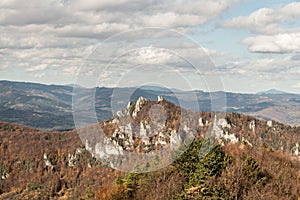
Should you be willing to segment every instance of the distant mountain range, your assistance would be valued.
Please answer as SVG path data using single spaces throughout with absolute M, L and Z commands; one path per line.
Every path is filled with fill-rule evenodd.
M 156 100 L 160 94 L 165 99 L 178 105 L 180 104 L 178 99 L 180 98 L 181 106 L 189 109 L 193 109 L 195 104 L 199 104 L 198 110 L 205 111 L 211 111 L 211 97 L 219 94 L 226 95 L 226 112 L 233 113 L 241 113 L 267 120 L 272 119 L 285 124 L 292 125 L 300 125 L 300 94 L 291 94 L 275 90 L 271 90 L 255 94 L 243 94 L 227 92 L 212 92 L 212 93 L 201 91 L 183 91 L 153 86 L 145 86 L 140 88 L 109 88 L 101 87 L 95 88 L 95 110 L 97 115 L 98 121 L 103 121 L 109 119 L 117 111 L 126 107 L 128 101 L 135 101 L 141 96 L 151 100 Z M 50 130 L 64 130 L 73 129 L 74 125 L 72 109 L 72 99 L 73 87 L 69 85 L 47 85 L 35 83 L 0 81 L 0 121 L 17 123 L 41 129 Z M 197 103 L 190 97 L 193 95 L 196 96 Z M 124 100 L 123 96 L 130 96 Z
M 266 94 L 288 94 L 290 93 L 286 92 L 280 90 L 274 89 L 270 89 L 270 90 L 258 92 L 257 94 L 261 95 Z

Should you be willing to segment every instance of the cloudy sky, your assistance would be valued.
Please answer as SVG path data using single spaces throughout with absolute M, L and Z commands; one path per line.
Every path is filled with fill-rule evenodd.
M 207 90 L 221 90 L 220 82 L 225 91 L 244 92 L 255 92 L 274 88 L 290 92 L 300 93 L 300 2 L 279 0 L 217 0 L 213 1 L 191 0 L 168 0 L 164 1 L 150 0 L 146 1 L 130 0 L 43 0 L 0 0 L 0 79 L 4 80 L 36 82 L 50 84 L 71 84 L 76 83 L 87 86 L 106 86 L 110 87 L 135 86 L 146 84 L 155 84 L 163 86 L 188 90 L 192 89 Z

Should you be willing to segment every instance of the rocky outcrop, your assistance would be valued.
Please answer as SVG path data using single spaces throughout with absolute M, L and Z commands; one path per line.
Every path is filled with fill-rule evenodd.
M 147 99 L 143 97 L 139 97 L 139 98 L 135 104 L 135 105 L 134 109 L 132 113 L 132 117 L 136 117 L 139 111 L 140 111 L 147 101 Z
M 196 130 L 192 131 L 192 128 L 182 124 L 181 128 L 170 127 L 172 118 L 167 120 L 166 108 L 163 106 L 176 107 L 172 104 L 163 100 L 164 97 L 158 96 L 158 101 L 150 101 L 143 97 L 138 98 L 137 102 L 129 102 L 126 109 L 117 112 L 109 121 L 105 122 L 105 125 L 116 124 L 117 126 L 111 137 L 108 137 L 102 145 L 96 145 L 95 154 L 101 157 L 105 157 L 105 154 L 122 154 L 122 150 L 136 152 L 149 152 L 152 150 L 163 148 L 177 148 L 187 137 L 195 134 Z M 137 117 L 141 111 L 143 114 L 144 118 L 138 120 Z M 104 148 L 105 145 L 109 146 Z
M 98 153 L 102 152 L 121 153 L 121 150 L 126 151 L 139 152 L 143 153 L 162 148 L 177 148 L 187 138 L 197 136 L 205 137 L 209 130 L 218 142 L 222 144 L 239 142 L 251 146 L 258 146 L 265 143 L 277 149 L 289 150 L 294 155 L 299 155 L 299 148 L 295 146 L 297 139 L 289 143 L 285 142 L 280 142 L 281 138 L 282 126 L 272 121 L 263 121 L 250 117 L 246 117 L 240 122 L 242 116 L 238 114 L 231 114 L 209 117 L 205 113 L 188 112 L 181 108 L 179 116 L 174 118 L 175 114 L 176 106 L 171 103 L 166 101 L 159 95 L 156 101 L 150 101 L 143 97 L 138 98 L 137 102 L 132 102 L 128 103 L 127 108 L 116 113 L 111 120 L 105 123 L 116 124 L 117 127 L 109 139 L 110 142 L 106 141 L 109 149 L 97 149 Z M 277 141 L 270 143 L 270 139 Z M 152 111 L 155 113 L 151 116 Z M 178 124 L 177 127 L 173 125 Z M 158 116 L 161 118 L 156 118 Z
M 44 162 L 46 167 L 48 167 L 53 171 L 55 167 L 54 166 L 49 159 L 46 153 L 45 152 L 43 156 Z
M 227 142 L 236 143 L 240 140 L 235 136 L 235 134 L 229 132 L 230 128 L 231 130 L 231 125 L 229 124 L 228 123 L 226 119 L 224 118 L 217 119 L 217 117 L 215 114 L 213 126 L 213 131 L 214 133 L 216 138 L 221 140 L 224 141 L 225 140 Z M 224 144 L 223 142 L 221 143 Z
M 158 96 L 158 100 L 156 101 L 161 102 L 165 99 L 161 96 Z
M 255 132 L 255 128 L 256 124 L 255 125 L 255 120 L 252 120 L 249 125 L 249 128 L 253 131 L 251 132 Z

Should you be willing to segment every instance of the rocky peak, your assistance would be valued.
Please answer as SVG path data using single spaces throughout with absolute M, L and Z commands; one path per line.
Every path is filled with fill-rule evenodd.
M 156 101 L 161 102 L 164 100 L 162 96 L 158 96 L 158 100 Z
M 147 99 L 143 97 L 139 97 L 135 104 L 135 105 L 134 109 L 132 113 L 132 117 L 136 117 L 138 113 L 142 108 L 148 100 Z
M 187 119 L 180 121 L 181 109 L 170 102 L 164 100 L 162 96 L 158 96 L 155 102 L 140 96 L 136 102 L 129 102 L 126 109 L 119 111 L 108 121 L 103 124 L 103 129 L 109 126 L 116 127 L 113 131 L 109 131 L 113 134 L 107 134 L 108 138 L 106 144 L 110 149 L 117 149 L 110 152 L 121 152 L 121 149 L 134 152 L 147 152 L 162 148 L 174 148 L 184 140 L 187 135 L 195 134 L 187 121 Z M 98 155 L 105 157 L 109 152 L 107 149 L 99 147 L 96 151 Z M 182 122 L 182 128 L 176 125 Z M 199 120 L 195 120 L 197 124 Z M 184 137 L 180 134 L 186 135 Z
M 270 127 L 272 127 L 272 123 L 273 125 L 272 120 L 268 120 L 270 121 L 267 121 L 267 125 Z
M 233 113 L 224 115 L 214 115 L 208 112 L 196 112 L 183 109 L 169 102 L 158 96 L 157 101 L 148 100 L 141 96 L 137 101 L 128 103 L 127 108 L 117 112 L 109 122 L 103 123 L 107 126 L 116 127 L 110 133 L 106 143 L 109 149 L 98 149 L 97 153 L 104 156 L 110 153 L 129 151 L 139 153 L 146 153 L 163 148 L 170 148 L 175 149 L 188 137 L 206 137 L 208 131 L 211 130 L 218 142 L 222 144 L 233 143 L 238 143 L 255 147 L 259 147 L 263 143 L 269 145 L 273 148 L 278 149 L 288 150 L 295 155 L 299 155 L 299 149 L 295 142 L 299 141 L 296 137 L 288 139 L 288 135 L 284 135 L 286 141 L 291 141 L 286 143 L 282 143 L 283 131 L 289 131 L 288 127 L 284 127 L 274 122 L 270 128 L 270 122 L 255 119 L 252 117 Z

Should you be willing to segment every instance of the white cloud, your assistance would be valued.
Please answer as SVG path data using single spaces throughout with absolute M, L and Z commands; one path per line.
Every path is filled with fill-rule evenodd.
M 248 45 L 249 47 L 249 51 L 253 52 L 274 53 L 287 53 L 300 52 L 300 32 L 296 32 L 298 33 L 285 33 L 269 36 L 264 35 L 253 37 L 246 38 L 246 39 L 242 41 L 243 43 Z
M 154 48 L 150 47 L 144 47 L 146 48 L 142 48 L 129 53 L 126 58 L 126 62 L 128 63 L 135 64 L 166 64 L 172 61 L 173 62 L 177 61 L 176 57 L 172 54 L 163 49 Z M 123 60 L 119 61 L 122 62 L 123 62 Z
M 289 31 L 293 31 L 294 29 L 288 30 L 279 26 L 283 23 L 289 22 L 293 22 L 300 18 L 300 2 L 293 2 L 283 6 L 275 8 L 262 8 L 254 12 L 247 16 L 240 16 L 232 19 L 224 23 L 223 27 L 238 29 L 247 29 L 254 33 L 270 35 L 276 34 Z
M 223 27 L 231 28 L 236 29 L 246 29 L 253 33 L 258 34 L 258 35 L 244 39 L 241 43 L 248 45 L 248 49 L 250 52 L 271 53 L 289 53 L 300 52 L 300 28 L 295 26 L 296 22 L 300 20 L 300 2 L 292 2 L 287 4 L 276 7 L 270 8 L 263 8 L 259 9 L 247 16 L 240 16 L 232 19 L 224 23 Z
M 45 76 L 47 74 L 45 73 L 36 73 L 38 74 L 34 74 L 33 77 L 36 78 L 41 78 Z
M 63 69 L 63 73 L 67 75 L 76 75 L 78 71 L 78 68 L 74 66 L 70 67 L 67 67 Z
M 286 56 L 279 55 L 275 56 L 269 57 L 252 60 L 244 61 L 246 60 L 229 61 L 226 65 L 222 65 L 218 66 L 218 68 L 222 75 L 226 76 L 239 77 L 249 78 L 255 80 L 257 79 L 262 80 L 274 80 L 278 82 L 285 80 L 298 80 L 300 71 L 299 67 L 300 65 L 300 60 L 293 60 L 291 56 Z
M 40 65 L 35 66 L 28 68 L 26 68 L 25 71 L 31 72 L 45 70 L 43 69 L 47 68 L 48 65 L 46 64 L 42 64 Z
M 100 21 L 97 22 L 103 23 L 101 19 L 107 22 L 118 21 L 119 23 L 130 24 L 141 27 L 155 26 L 174 27 L 172 28 L 183 26 L 197 25 L 202 24 L 224 12 L 227 9 L 234 3 L 238 2 L 238 0 L 224 0 L 208 1 L 200 0 L 196 1 L 190 0 L 180 0 L 174 1 L 170 0 L 162 1 L 157 1 L 153 0 L 147 1 L 127 0 L 108 1 L 78 0 L 70 2 L 69 7 L 84 14 L 86 10 L 91 10 L 95 11 L 92 18 L 89 14 L 89 19 L 97 17 Z
M 292 86 L 293 88 L 300 89 L 300 82 Z
M 19 26 L 31 24 L 45 24 L 61 22 L 61 19 L 63 19 L 67 13 L 67 12 L 59 1 L 55 1 L 47 0 L 43 1 L 35 0 L 31 0 L 30 2 L 26 2 L 21 0 L 14 0 L 10 1 L 5 1 L 0 4 L 0 12 L 1 10 L 0 19 L 0 25 L 17 25 Z
M 130 26 L 126 24 L 114 23 L 101 23 L 103 24 L 91 25 L 84 25 L 84 26 L 80 24 L 72 24 L 57 28 L 51 30 L 51 31 L 54 35 L 66 37 L 78 37 L 95 38 L 108 37 L 118 32 L 121 32 L 129 29 L 131 27 Z
M 61 1 L 53 1 L 49 0 L 43 1 L 37 0 L 33 0 L 29 3 L 19 0 L 8 1 L 1 2 L 0 7 L 0 24 L 5 25 L 15 25 L 20 26 L 32 24 L 38 25 L 41 24 L 47 24 L 55 26 L 61 26 L 73 24 L 80 24 L 84 28 L 85 25 L 93 25 L 106 23 L 109 24 L 127 24 L 127 26 L 135 27 L 156 26 L 160 25 L 171 28 L 183 27 L 202 24 L 219 15 L 231 6 L 231 4 L 238 2 L 238 0 L 226 0 L 206 1 L 202 0 L 198 1 L 188 0 L 170 1 L 172 0 L 162 1 L 158 1 L 152 0 L 148 1 L 126 0 L 109 1 L 81 0 L 69 1 L 63 4 Z
M 79 66 L 85 55 L 83 49 L 90 45 L 94 44 L 117 33 L 128 30 L 134 30 L 145 27 L 154 26 L 162 26 L 166 28 L 173 28 L 183 33 L 190 31 L 194 26 L 203 24 L 216 17 L 225 11 L 234 3 L 238 2 L 238 0 L 225 0 L 207 1 L 201 0 L 197 1 L 191 0 L 184 1 L 182 0 L 174 1 L 170 0 L 162 1 L 151 0 L 149 1 L 127 0 L 118 0 L 114 1 L 104 0 L 100 1 L 88 0 L 32 0 L 28 2 L 21 0 L 0 0 L 0 29 L 1 35 L 0 40 L 1 62 L 9 66 L 15 66 L 24 67 L 24 70 L 30 72 L 61 68 L 58 70 L 68 73 L 73 73 L 71 69 Z M 131 38 L 125 38 L 125 40 L 136 40 L 137 38 L 165 38 L 171 35 L 148 33 L 139 35 L 132 34 Z M 25 63 L 26 65 L 22 65 L 19 63 Z

